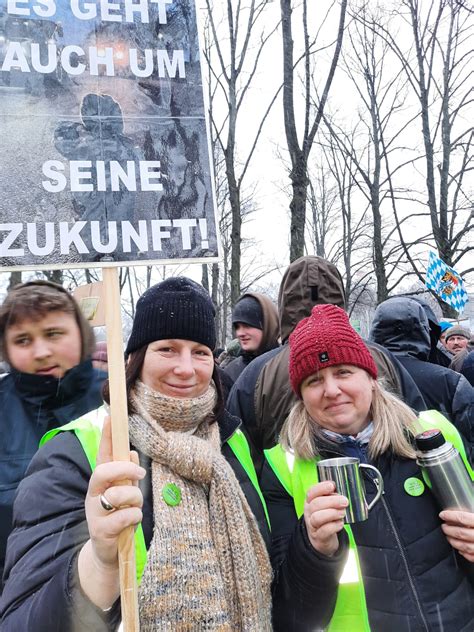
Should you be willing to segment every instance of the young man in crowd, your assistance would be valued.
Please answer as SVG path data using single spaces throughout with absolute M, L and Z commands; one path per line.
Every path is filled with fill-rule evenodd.
M 0 441 L 0 593 L 7 541 L 11 528 L 14 496 L 43 435 L 49 430 L 63 425 L 98 407 L 102 403 L 101 390 L 106 374 L 92 366 L 91 355 L 94 348 L 94 335 L 75 300 L 63 287 L 46 281 L 33 281 L 16 286 L 9 293 L 0 309 L 0 353 L 11 369 L 0 381 L 0 407 L 2 411 Z
M 269 298 L 262 294 L 249 292 L 241 296 L 235 306 L 232 313 L 232 322 L 236 337 L 240 344 L 240 354 L 226 365 L 224 371 L 234 382 L 247 365 L 253 360 L 264 353 L 278 347 L 279 329 L 278 315 L 277 310 Z

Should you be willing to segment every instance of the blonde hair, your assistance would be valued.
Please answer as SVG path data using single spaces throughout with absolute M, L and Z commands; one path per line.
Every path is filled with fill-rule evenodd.
M 394 395 L 385 390 L 378 382 L 374 381 L 374 388 L 371 406 L 369 413 L 373 422 L 374 430 L 368 445 L 369 457 L 375 458 L 390 450 L 397 456 L 411 459 L 415 459 L 415 451 L 410 442 L 409 437 L 413 432 L 413 425 L 416 421 L 416 415 L 410 408 Z M 313 459 L 319 455 L 318 446 L 319 440 L 328 440 L 321 432 L 321 427 L 316 419 L 312 419 L 305 408 L 303 401 L 299 400 L 292 408 L 288 417 L 283 426 L 280 437 L 280 443 L 285 450 L 292 450 L 297 457 L 307 460 Z

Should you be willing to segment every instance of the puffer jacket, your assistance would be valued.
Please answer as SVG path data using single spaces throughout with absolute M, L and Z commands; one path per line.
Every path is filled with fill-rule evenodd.
M 251 297 L 258 301 L 262 310 L 263 318 L 263 322 L 262 339 L 257 350 L 250 352 L 240 351 L 239 356 L 227 363 L 223 371 L 235 382 L 239 375 L 249 363 L 259 356 L 279 346 L 279 328 L 277 311 L 271 300 L 263 294 L 251 292 L 247 292 L 240 297 L 239 301 L 246 297 Z
M 392 297 L 378 306 L 375 313 L 370 332 L 370 339 L 382 345 L 391 351 L 410 374 L 421 392 L 428 408 L 438 410 L 454 424 L 463 436 L 468 451 L 472 456 L 474 448 L 474 390 L 465 377 L 448 368 L 434 364 L 429 362 L 431 347 L 430 327 L 425 311 L 417 301 L 404 297 Z
M 86 360 L 68 371 L 61 380 L 51 377 L 23 373 L 13 370 L 0 381 L 0 408 L 2 412 L 2 429 L 0 439 L 0 579 L 3 574 L 6 546 L 12 523 L 13 500 L 18 486 L 23 477 L 44 433 L 51 429 L 56 428 L 98 407 L 102 402 L 101 389 L 106 376 L 104 372 L 94 369 L 90 360 Z
M 415 461 L 386 454 L 372 463 L 379 469 L 383 477 L 385 490 L 380 501 L 370 511 L 368 520 L 351 525 L 357 548 L 364 584 L 370 624 L 372 632 L 471 632 L 474 628 L 474 566 L 452 549 L 442 531 L 438 508 L 430 491 L 426 488 L 419 497 L 411 496 L 405 491 L 404 482 L 411 477 L 421 480 L 421 472 Z M 338 567 L 330 567 L 326 564 L 320 565 L 316 556 L 308 553 L 304 565 L 296 555 L 293 541 L 296 533 L 306 530 L 303 519 L 298 520 L 292 499 L 281 485 L 269 464 L 265 463 L 261 479 L 261 487 L 266 500 L 272 526 L 272 562 L 276 578 L 283 570 L 286 575 L 286 592 L 277 604 L 279 616 L 275 613 L 275 632 L 312 632 L 320 627 L 321 621 L 320 606 L 315 596 L 320 588 L 322 573 L 327 580 L 326 599 L 334 605 Z M 368 462 L 365 448 L 360 446 L 335 444 L 329 443 L 319 446 L 322 457 L 357 456 L 363 462 Z M 375 485 L 370 478 L 366 478 L 366 496 L 369 503 L 374 498 L 376 491 Z M 348 546 L 347 539 L 341 531 L 339 553 Z
M 120 618 L 120 600 L 107 612 L 103 612 L 87 599 L 80 588 L 77 567 L 77 558 L 80 550 L 89 538 L 84 506 L 91 470 L 89 463 L 78 439 L 73 432 L 62 432 L 41 447 L 33 459 L 26 476 L 19 487 L 14 509 L 15 528 L 9 540 L 5 570 L 5 589 L 0 601 L 0 628 L 2 632 L 106 632 L 117 629 Z M 258 523 L 262 535 L 269 547 L 269 531 L 260 497 L 234 453 L 226 442 L 240 425 L 240 420 L 226 413 L 218 420 L 222 444 L 222 453 L 231 465 Z M 153 498 L 149 475 L 140 484 L 144 498 L 142 527 L 147 548 L 153 537 Z M 140 464 L 149 472 L 151 467 L 149 459 L 140 453 Z
M 288 338 L 298 322 L 309 315 L 313 306 L 319 304 L 333 304 L 344 308 L 345 300 L 343 280 L 335 266 L 322 258 L 315 256 L 305 256 L 292 263 L 284 274 L 280 287 L 279 302 L 280 333 L 283 346 L 268 352 L 252 361 L 235 382 L 227 402 L 228 410 L 241 419 L 252 441 L 254 461 L 258 472 L 263 464 L 263 450 L 272 447 L 277 443 L 280 430 L 296 399 L 290 385 L 288 372 L 289 352 Z M 376 345 L 368 344 L 385 387 L 396 394 L 417 412 L 427 408 L 420 393 L 411 377 L 392 355 Z

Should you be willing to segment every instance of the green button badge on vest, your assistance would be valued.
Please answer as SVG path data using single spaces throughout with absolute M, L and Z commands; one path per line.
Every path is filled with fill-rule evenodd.
M 170 506 L 177 506 L 181 501 L 182 497 L 180 488 L 176 484 L 168 483 L 163 487 L 162 492 L 162 496 L 166 504 Z
M 407 493 L 408 494 L 415 497 L 422 495 L 425 489 L 424 483 L 419 479 L 415 477 L 409 477 L 404 483 L 404 488 Z

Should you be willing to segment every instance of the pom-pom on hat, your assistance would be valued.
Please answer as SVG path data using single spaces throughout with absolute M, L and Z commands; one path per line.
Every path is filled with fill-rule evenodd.
M 345 311 L 336 306 L 327 304 L 314 306 L 310 316 L 300 321 L 289 338 L 290 351 L 289 372 L 291 385 L 297 396 L 301 396 L 300 389 L 302 383 L 306 378 L 324 368 L 341 364 L 353 365 L 365 369 L 375 380 L 377 376 L 377 368 L 371 354 L 362 339 L 352 327 Z
M 207 291 L 199 284 L 185 277 L 173 277 L 155 285 L 148 289 L 138 300 L 131 333 L 126 350 L 126 355 L 156 340 L 171 339 L 180 339 L 193 341 L 204 345 L 213 350 L 216 344 L 215 317 L 215 310 L 212 300 Z

